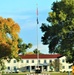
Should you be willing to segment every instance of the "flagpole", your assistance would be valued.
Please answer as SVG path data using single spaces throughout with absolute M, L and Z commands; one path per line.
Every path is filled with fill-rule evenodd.
M 38 23 L 37 26 L 37 54 L 39 54 L 38 51 Z
M 36 10 L 37 16 L 37 65 L 39 69 L 39 57 L 38 46 L 38 27 L 39 23 L 38 18 L 38 3 L 37 6 L 37 12 Z

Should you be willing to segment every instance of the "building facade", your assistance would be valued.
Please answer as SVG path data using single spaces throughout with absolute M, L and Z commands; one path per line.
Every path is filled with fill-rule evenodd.
M 36 54 L 28 54 L 26 55 L 20 55 L 21 59 L 18 63 L 16 59 L 12 59 L 12 60 L 8 62 L 9 61 L 5 61 L 6 69 L 6 71 L 11 71 L 12 72 L 17 70 L 17 69 L 23 72 L 27 71 L 30 72 L 35 72 L 36 68 L 39 68 L 41 72 L 48 71 L 69 71 L 73 70 L 70 68 L 71 64 L 67 63 L 66 62 L 66 57 L 64 56 L 59 55 L 61 54 L 40 54 L 38 58 Z

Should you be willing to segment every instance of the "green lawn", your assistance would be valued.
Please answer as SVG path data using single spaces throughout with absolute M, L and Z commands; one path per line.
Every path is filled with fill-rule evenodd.
M 68 73 L 50 73 L 50 75 L 68 75 Z M 72 73 L 69 74 L 72 75 Z
M 1 74 L 4 75 L 27 75 L 25 74 L 21 74 L 15 73 L 11 73 L 9 74 Z
M 53 75 L 68 75 L 68 73 L 57 73 L 51 72 L 48 74 Z M 25 73 L 21 74 L 17 73 L 12 73 L 14 74 L 9 73 L 11 74 L 1 74 L 4 75 L 27 75 Z M 72 73 L 69 74 L 72 75 Z

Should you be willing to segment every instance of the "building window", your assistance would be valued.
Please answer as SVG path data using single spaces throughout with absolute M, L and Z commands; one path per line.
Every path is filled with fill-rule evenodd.
M 47 66 L 44 66 L 44 70 L 48 69 L 47 68 Z
M 64 58 L 62 61 L 63 62 L 65 62 Z
M 14 66 L 14 70 L 16 70 L 16 66 Z
M 52 63 L 52 60 L 49 60 L 49 63 Z
M 35 66 L 32 66 L 32 70 L 36 69 L 35 68 Z
M 46 63 L 46 60 L 44 60 L 44 63 Z
M 21 60 L 21 63 L 23 63 L 23 60 Z
M 34 63 L 34 60 L 32 60 L 32 63 Z
M 62 69 L 65 69 L 65 66 L 62 66 Z
M 8 65 L 8 70 L 10 70 L 10 67 Z
M 68 66 L 68 69 L 71 69 L 71 66 Z
M 29 68 L 29 66 L 26 66 L 27 71 Z
M 14 63 L 16 63 L 16 60 L 14 60 Z
M 29 60 L 26 60 L 26 63 L 29 63 Z

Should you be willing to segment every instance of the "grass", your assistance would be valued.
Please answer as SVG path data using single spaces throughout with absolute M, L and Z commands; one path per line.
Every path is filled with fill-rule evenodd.
M 4 75 L 27 75 L 23 73 L 24 74 L 15 73 L 12 73 L 8 74 L 1 74 Z
M 50 75 L 68 75 L 68 73 L 63 73 L 53 72 L 49 72 Z M 9 73 L 11 74 L 1 74 L 4 75 L 28 75 L 25 73 L 21 74 L 19 73 L 11 73 L 13 74 Z M 69 74 L 72 75 L 72 73 Z
M 68 73 L 50 73 L 50 75 L 68 75 Z M 72 73 L 69 74 L 72 75 Z

